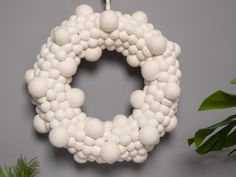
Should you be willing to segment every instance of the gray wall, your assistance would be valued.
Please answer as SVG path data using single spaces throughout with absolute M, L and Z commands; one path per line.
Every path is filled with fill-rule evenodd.
M 184 177 L 235 177 L 235 156 L 227 157 L 226 152 L 220 153 L 213 153 L 203 157 L 196 154 L 193 149 L 187 146 L 186 141 L 198 128 L 206 126 L 217 121 L 233 112 L 233 110 L 221 111 L 215 111 L 200 113 L 196 110 L 204 98 L 217 89 L 223 89 L 227 91 L 236 92 L 235 86 L 227 84 L 236 74 L 236 58 L 235 54 L 236 48 L 236 22 L 236 0 L 230 0 L 127 0 L 113 0 L 112 5 L 114 9 L 126 13 L 132 13 L 138 9 L 147 12 L 151 22 L 170 39 L 178 42 L 183 47 L 183 52 L 180 58 L 183 75 L 181 84 L 182 92 L 178 114 L 179 124 L 176 130 L 163 138 L 161 142 L 150 155 L 145 164 L 122 163 L 111 165 L 102 165 L 90 164 L 80 165 L 73 162 L 71 155 L 64 150 L 58 150 L 49 145 L 47 137 L 35 133 L 32 127 L 34 112 L 24 85 L 23 77 L 26 69 L 31 68 L 36 59 L 36 55 L 49 34 L 50 30 L 72 14 L 78 4 L 87 3 L 93 6 L 95 10 L 102 12 L 104 4 L 99 0 L 0 0 L 0 121 L 0 163 L 12 163 L 20 153 L 29 157 L 38 156 L 41 163 L 41 177 L 77 177 L 121 177 L 125 176 L 136 177 Z M 109 119 L 117 113 L 129 114 L 129 96 L 132 91 L 142 87 L 142 79 L 137 70 L 132 70 L 126 65 L 122 56 L 105 52 L 102 59 L 96 64 L 83 63 L 74 82 L 74 86 L 80 87 L 85 91 L 87 98 L 84 108 L 90 115 Z

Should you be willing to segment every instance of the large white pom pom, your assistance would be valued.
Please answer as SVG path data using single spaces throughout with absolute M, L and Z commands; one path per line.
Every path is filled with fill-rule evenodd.
M 108 10 L 110 11 L 105 11 L 101 14 L 100 21 L 100 27 L 103 31 L 107 32 L 111 32 L 118 28 L 119 21 L 119 17 L 118 16 L 114 11 L 112 11 Z

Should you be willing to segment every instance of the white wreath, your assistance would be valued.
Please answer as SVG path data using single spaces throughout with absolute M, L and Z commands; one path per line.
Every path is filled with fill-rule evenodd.
M 37 62 L 33 65 L 33 69 L 27 70 L 25 77 L 28 87 L 29 92 L 32 97 L 32 102 L 36 107 L 37 116 L 36 114 L 33 124 L 35 129 L 40 133 L 49 133 L 49 140 L 52 145 L 59 148 L 67 148 L 69 152 L 73 154 L 75 160 L 79 163 L 84 163 L 88 161 L 100 163 L 113 163 L 117 161 L 128 161 L 132 160 L 138 164 L 146 160 L 148 154 L 159 141 L 164 134 L 171 131 L 176 127 L 177 121 L 175 114 L 177 107 L 178 98 L 180 94 L 179 80 L 181 76 L 181 72 L 179 69 L 179 62 L 176 58 L 180 53 L 181 49 L 177 44 L 167 40 L 158 30 L 155 30 L 152 24 L 148 23 L 148 19 L 145 13 L 140 11 L 136 12 L 131 16 L 110 10 L 105 11 L 101 14 L 95 13 L 91 7 L 87 5 L 79 5 L 76 10 L 76 15 L 71 16 L 68 21 L 64 21 L 60 26 L 55 28 L 52 32 L 46 43 L 42 46 L 40 54 L 37 57 Z M 101 57 L 103 48 L 111 51 L 115 50 L 127 57 L 128 64 L 133 67 L 141 67 L 141 72 L 144 79 L 145 86 L 143 90 L 138 90 L 133 92 L 130 98 L 130 102 L 134 109 L 130 116 L 118 115 L 114 117 L 112 121 L 103 122 L 96 118 L 89 117 L 79 108 L 83 105 L 85 98 L 83 91 L 77 88 L 71 88 L 70 84 L 80 62 L 83 57 L 88 61 L 95 62 Z

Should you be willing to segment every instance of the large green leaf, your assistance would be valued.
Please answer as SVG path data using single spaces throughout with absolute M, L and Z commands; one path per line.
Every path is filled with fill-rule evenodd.
M 211 110 L 216 109 L 223 109 L 227 108 L 234 107 L 236 106 L 236 95 L 231 94 L 221 91 L 217 91 L 210 96 L 204 100 L 199 109 L 199 111 Z
M 219 151 L 223 149 L 224 147 L 225 139 L 227 135 L 235 125 L 234 124 L 230 124 L 226 126 L 218 132 L 212 136 L 207 140 L 200 146 L 195 150 L 200 154 L 205 154 L 211 151 Z
M 196 148 L 200 148 L 199 147 L 205 138 L 212 133 L 215 129 L 211 129 L 205 128 L 207 129 L 202 129 L 197 131 L 194 137 L 194 141 Z
M 230 147 L 236 145 L 236 130 L 232 131 L 226 138 L 225 147 Z
M 193 138 L 188 139 L 188 144 L 190 145 L 194 143 L 196 147 L 196 151 L 200 154 L 205 154 L 211 151 L 218 151 L 231 146 L 235 145 L 236 137 L 236 130 L 232 131 L 231 131 L 236 125 L 236 115 L 233 115 L 218 123 L 208 127 L 201 129 L 198 130 L 195 134 Z M 217 129 L 221 129 L 219 130 L 217 132 Z

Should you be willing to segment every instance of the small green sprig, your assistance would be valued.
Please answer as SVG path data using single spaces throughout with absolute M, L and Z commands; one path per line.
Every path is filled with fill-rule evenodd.
M 0 167 L 0 177 L 34 177 L 38 175 L 39 173 L 39 167 L 40 163 L 37 160 L 37 158 L 33 158 L 32 160 L 27 161 L 26 157 L 20 156 L 15 165 L 12 165 L 8 167 L 6 165 L 4 168 Z
M 200 129 L 195 133 L 194 137 L 188 139 L 188 142 L 189 146 L 193 144 L 195 145 L 196 151 L 197 153 L 202 154 L 200 155 L 206 154 L 212 151 L 220 151 L 226 148 L 232 147 L 236 145 L 236 115 L 232 115 L 222 121 L 208 127 Z M 210 96 L 205 99 L 199 108 L 199 111 L 202 111 L 218 109 L 224 109 L 229 108 L 236 107 L 236 95 L 227 93 L 219 90 L 214 93 Z M 230 155 L 235 152 L 236 152 L 236 149 L 234 149 L 227 155 Z M 230 82 L 232 84 L 236 84 L 236 78 Z

